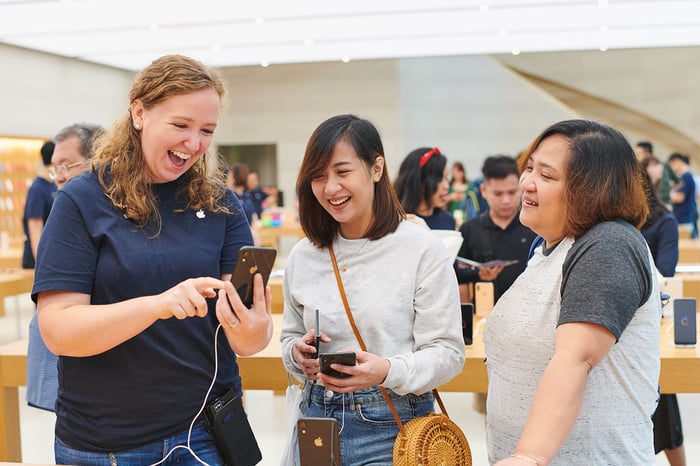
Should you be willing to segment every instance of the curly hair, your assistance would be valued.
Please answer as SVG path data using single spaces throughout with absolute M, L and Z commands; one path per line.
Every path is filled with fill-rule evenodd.
M 99 181 L 114 206 L 120 210 L 139 227 L 154 227 L 157 237 L 161 227 L 161 218 L 151 184 L 142 149 L 140 133 L 133 127 L 130 112 L 128 110 L 114 125 L 111 131 L 97 139 L 93 161 L 97 169 Z M 225 93 L 223 82 L 218 73 L 195 60 L 181 55 L 166 55 L 154 61 L 136 76 L 129 94 L 130 104 L 139 99 L 148 110 L 171 97 L 213 88 L 223 101 Z M 218 168 L 219 164 L 218 156 L 206 151 L 184 176 L 187 181 L 185 190 L 177 196 L 183 195 L 189 209 L 196 210 L 203 208 L 213 212 L 230 212 L 222 202 L 226 189 L 222 173 Z

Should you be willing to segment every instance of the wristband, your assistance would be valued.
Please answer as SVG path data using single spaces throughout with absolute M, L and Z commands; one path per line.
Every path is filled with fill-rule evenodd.
M 512 457 L 528 462 L 537 466 L 541 466 L 539 462 L 535 459 L 531 457 L 524 455 L 516 453 L 509 455 Z

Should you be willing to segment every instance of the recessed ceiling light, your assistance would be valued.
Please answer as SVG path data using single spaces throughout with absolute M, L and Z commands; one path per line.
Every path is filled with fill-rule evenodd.
M 350 62 L 350 58 L 346 56 L 342 57 L 341 61 L 344 63 L 346 63 Z
M 261 64 L 262 67 L 267 67 L 269 66 L 269 62 L 267 61 L 262 61 Z

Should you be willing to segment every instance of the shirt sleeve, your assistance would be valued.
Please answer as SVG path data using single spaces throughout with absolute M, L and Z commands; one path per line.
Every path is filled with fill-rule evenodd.
M 561 289 L 561 309 L 558 325 L 574 322 L 584 322 L 598 324 L 608 329 L 618 340 L 639 307 L 648 299 L 651 292 L 653 276 L 646 244 L 641 234 L 630 225 L 622 222 L 606 222 L 596 226 L 576 240 L 568 254 L 563 266 L 563 275 Z
M 32 298 L 36 303 L 38 292 L 59 290 L 91 294 L 93 286 L 98 253 L 97 246 L 91 237 L 85 224 L 83 216 L 73 200 L 65 191 L 60 190 L 52 207 L 52 212 L 48 219 L 39 245 Z
M 659 220 L 658 241 L 655 261 L 656 267 L 664 277 L 671 277 L 675 274 L 675 270 L 679 257 L 679 250 L 678 243 L 679 237 L 677 220 L 671 215 L 666 215 Z

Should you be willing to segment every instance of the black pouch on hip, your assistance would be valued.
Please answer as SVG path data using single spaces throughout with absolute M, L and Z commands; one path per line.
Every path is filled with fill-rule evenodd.
M 214 438 L 217 449 L 226 466 L 254 466 L 262 460 L 262 455 L 242 405 L 241 397 L 236 397 L 232 389 L 221 396 L 213 400 L 205 409 L 206 420 Z

